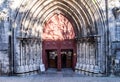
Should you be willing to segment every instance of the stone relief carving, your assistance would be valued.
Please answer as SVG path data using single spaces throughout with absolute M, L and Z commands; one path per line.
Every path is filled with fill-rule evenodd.
M 120 21 L 120 8 L 116 7 L 115 6 L 112 10 L 113 14 L 115 18 L 115 19 L 119 19 Z

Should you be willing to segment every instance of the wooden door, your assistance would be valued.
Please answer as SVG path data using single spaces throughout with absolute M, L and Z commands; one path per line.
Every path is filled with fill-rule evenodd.
M 72 52 L 70 51 L 68 51 L 66 55 L 66 68 L 72 68 Z
M 48 67 L 51 68 L 57 68 L 57 54 L 55 50 L 47 50 L 48 62 Z
M 62 68 L 72 68 L 72 60 L 73 50 L 62 50 L 61 53 L 61 62 Z

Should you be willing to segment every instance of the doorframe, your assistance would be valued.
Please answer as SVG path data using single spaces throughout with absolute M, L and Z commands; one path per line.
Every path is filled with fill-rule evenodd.
M 61 53 L 63 51 L 67 52 L 72 51 L 71 58 L 70 62 L 71 60 L 71 67 L 69 68 L 73 68 L 73 60 L 74 56 L 73 58 L 74 52 L 74 50 L 72 49 L 61 49 Z M 62 60 L 62 55 L 64 54 L 60 54 L 61 56 L 61 69 L 62 67 L 62 63 L 63 65 Z M 65 61 L 67 61 L 66 59 Z M 67 68 L 66 66 L 65 68 Z M 66 56 L 67 56 L 67 55 L 66 54 Z
M 46 54 L 47 54 L 46 51 L 47 50 L 57 50 L 57 58 L 58 56 L 57 61 L 57 70 L 60 71 L 61 71 L 62 67 L 61 66 L 61 50 L 67 49 L 65 50 L 71 50 L 69 49 L 73 50 L 72 64 L 72 68 L 74 72 L 77 60 L 77 51 L 76 47 L 77 49 L 76 45 L 76 41 L 74 39 L 73 41 L 74 43 L 70 45 L 64 46 L 65 45 L 61 45 L 61 41 L 58 41 L 56 42 L 57 46 L 53 46 L 49 45 L 50 46 L 45 45 L 46 41 L 44 42 L 43 40 L 42 46 L 43 50 L 42 48 L 42 60 L 44 65 L 45 63 L 45 68 L 47 71 L 48 67 L 48 62 Z M 50 43 L 51 43 L 51 42 L 50 41 Z M 68 46 L 69 46 L 69 47 L 68 48 Z

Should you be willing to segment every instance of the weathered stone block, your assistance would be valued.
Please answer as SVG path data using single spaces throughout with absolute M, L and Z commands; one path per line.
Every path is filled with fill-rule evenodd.
M 0 43 L 0 51 L 3 50 L 8 50 L 8 43 Z

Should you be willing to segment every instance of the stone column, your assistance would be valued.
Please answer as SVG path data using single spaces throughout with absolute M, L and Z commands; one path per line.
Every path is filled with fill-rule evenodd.
M 77 58 L 76 69 L 79 69 L 79 65 L 80 57 L 80 44 L 81 43 L 77 42 Z
M 26 52 L 25 54 L 26 50 L 25 52 L 25 45 L 26 47 L 25 42 L 23 39 L 22 51 L 23 52 L 22 57 L 22 64 L 24 67 L 25 63 L 25 58 Z
M 36 50 L 37 56 L 37 60 L 36 65 L 37 63 L 37 69 L 39 69 L 40 64 L 41 60 L 40 59 L 41 53 L 39 52 L 43 52 L 39 50 L 39 44 L 37 42 L 36 46 L 37 52 Z
M 83 44 L 83 48 L 82 46 L 83 56 L 83 70 L 85 70 L 86 60 L 86 56 L 85 51 L 86 53 L 85 47 L 86 45 L 84 41 Z
M 79 46 L 79 64 L 83 65 L 82 64 L 82 56 L 83 58 L 82 53 L 82 43 L 80 41 Z
M 86 63 L 88 66 L 89 62 L 89 50 L 88 47 L 89 49 L 88 45 L 89 46 L 87 41 L 86 46 Z
M 86 45 L 86 56 L 87 54 L 86 59 L 86 66 L 87 64 L 86 69 L 87 73 L 89 70 L 89 42 L 87 42 Z
M 100 54 L 104 54 L 102 52 L 101 45 L 98 41 L 97 45 L 98 43 L 98 52 L 97 50 L 98 54 L 98 65 L 100 68 L 100 70 L 102 70 L 101 66 L 105 64 L 100 63 L 103 62 L 102 56 L 104 56 Z
M 22 41 L 20 43 L 21 46 L 19 47 L 21 48 L 20 53 L 21 51 L 20 56 L 21 56 L 20 59 L 20 66 L 22 66 L 23 56 L 23 52 Z
M 23 65 L 27 65 L 27 45 L 25 40 L 24 43 L 24 58 L 25 64 Z
M 85 67 L 86 69 L 87 59 L 87 44 L 86 46 L 87 42 L 85 40 L 84 47 L 84 51 L 85 63 Z
M 81 52 L 81 65 L 83 71 L 84 59 L 84 52 L 83 48 L 84 50 L 83 43 L 82 41 L 81 44 L 81 48 L 80 46 Z
M 41 41 L 39 46 L 40 54 L 40 63 L 43 63 L 42 59 L 43 61 L 42 56 L 42 50 L 43 52 L 42 47 L 42 43 Z
M 30 48 L 29 44 L 29 40 L 27 40 L 27 47 L 25 48 L 27 48 L 26 52 L 27 56 L 27 63 L 26 61 L 27 65 L 29 65 L 30 55 L 30 51 L 29 46 Z
M 92 64 L 95 65 L 95 51 L 94 44 L 91 44 L 91 54 Z
M 92 74 L 94 70 L 92 69 L 94 69 L 93 58 L 92 59 L 93 51 L 92 47 L 93 49 L 92 45 L 94 45 L 90 43 L 89 45 L 90 51 L 89 50 L 90 56 L 90 70 L 89 70 Z
M 81 52 L 82 54 L 81 47 L 81 41 L 79 44 L 79 61 L 78 61 L 80 65 L 81 63 L 81 58 L 82 60 L 81 56 L 82 58 L 81 54 L 82 56 Z

